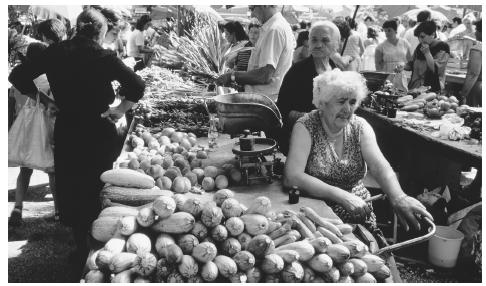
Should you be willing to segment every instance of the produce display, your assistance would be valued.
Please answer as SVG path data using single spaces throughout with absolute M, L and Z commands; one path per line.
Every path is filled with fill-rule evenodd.
M 208 158 L 206 146 L 198 145 L 196 135 L 192 133 L 179 132 L 172 128 L 166 128 L 154 134 L 149 132 L 148 128 L 138 124 L 133 133 L 128 136 L 128 152 L 124 152 L 117 161 L 118 169 L 108 171 L 101 175 L 101 180 L 108 184 L 102 191 L 102 197 L 105 201 L 105 205 L 116 203 L 134 206 L 139 206 L 152 201 L 166 191 L 183 194 L 188 192 L 199 193 L 218 190 L 227 188 L 231 184 L 238 184 L 242 178 L 234 174 L 239 172 L 232 164 L 226 164 L 219 168 L 211 165 L 203 166 L 203 161 Z
M 203 95 L 207 87 L 183 78 L 177 74 L 167 69 L 155 66 L 151 66 L 137 72 L 145 82 L 146 86 L 144 97 L 138 103 L 134 109 L 134 115 L 141 117 L 145 126 L 161 128 L 171 127 L 186 132 L 191 132 L 201 136 L 206 134 L 209 127 L 209 117 L 203 105 L 204 100 L 210 100 L 210 97 Z
M 231 46 L 226 44 L 217 23 L 211 18 L 206 16 L 198 15 L 194 20 L 194 25 L 191 30 L 184 35 L 180 37 L 174 34 L 169 35 L 171 43 L 174 48 L 170 50 L 172 59 L 180 58 L 184 65 L 184 67 L 190 74 L 206 78 L 208 83 L 213 83 L 216 78 L 229 70 L 228 63 L 236 57 L 238 52 L 250 49 L 244 47 L 245 41 Z
M 351 234 L 352 226 L 343 223 L 339 220 L 320 217 L 314 210 L 303 206 L 298 214 L 290 210 L 275 214 L 268 198 L 263 196 L 257 198 L 247 207 L 237 201 L 230 189 L 223 189 L 214 193 L 212 201 L 200 201 L 179 193 L 168 193 L 157 198 L 150 204 L 138 207 L 116 206 L 105 208 L 92 226 L 92 234 L 95 239 L 105 243 L 103 248 L 91 252 L 87 262 L 88 271 L 84 277 L 84 282 L 156 282 L 161 283 L 222 282 L 245 283 L 269 282 L 276 283 L 283 282 L 290 283 L 307 282 L 362 283 L 381 282 L 390 276 L 390 271 L 381 258 L 368 252 L 368 247 Z M 147 183 L 141 178 L 135 178 L 135 185 Z
M 425 118 L 430 119 L 441 119 L 444 124 L 450 124 L 454 125 L 448 135 L 443 137 L 453 140 L 471 139 L 473 141 L 482 141 L 482 135 L 481 108 L 472 108 L 466 105 L 459 105 L 459 100 L 454 96 L 437 95 L 435 92 L 428 92 L 428 87 L 423 87 L 411 90 L 406 93 L 394 89 L 392 84 L 388 82 L 382 89 L 371 94 L 371 100 L 365 101 L 363 105 L 375 108 L 379 113 L 392 105 L 402 111 L 410 112 L 410 118 L 406 118 L 402 119 L 401 124 L 422 131 L 426 131 L 435 133 L 440 137 L 438 130 L 440 126 L 429 120 L 416 120 Z M 423 113 L 422 118 L 418 112 Z
M 468 106 L 463 104 L 458 112 L 458 113 L 460 117 L 464 118 L 464 125 L 469 127 L 471 128 L 470 137 L 471 138 L 479 140 L 482 140 L 482 112 L 476 109 L 472 109 Z

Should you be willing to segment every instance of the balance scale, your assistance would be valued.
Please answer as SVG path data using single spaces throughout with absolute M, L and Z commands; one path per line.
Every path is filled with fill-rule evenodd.
M 236 142 L 232 150 L 237 160 L 239 169 L 243 179 L 246 184 L 249 185 L 251 180 L 265 180 L 269 183 L 271 183 L 274 175 L 274 170 L 273 168 L 276 157 L 277 148 L 277 144 L 275 140 L 268 138 L 258 138 L 254 138 L 253 150 L 247 151 L 242 150 L 240 142 Z

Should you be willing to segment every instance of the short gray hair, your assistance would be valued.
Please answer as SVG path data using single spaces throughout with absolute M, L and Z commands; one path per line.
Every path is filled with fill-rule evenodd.
M 360 73 L 353 71 L 342 71 L 336 68 L 331 71 L 328 71 L 315 77 L 313 85 L 313 100 L 312 102 L 318 109 L 325 103 L 330 101 L 334 97 L 344 94 L 352 93 L 356 95 L 357 101 L 360 102 L 366 97 L 368 92 L 365 78 Z
M 309 31 L 309 36 L 315 28 L 328 28 L 332 31 L 333 35 L 337 38 L 337 42 L 339 43 L 341 39 L 340 33 L 338 28 L 332 21 L 326 20 L 322 20 L 314 23 L 313 22 Z

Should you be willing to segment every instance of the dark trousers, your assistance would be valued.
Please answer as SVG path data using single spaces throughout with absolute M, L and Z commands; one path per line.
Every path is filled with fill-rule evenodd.
M 112 169 L 115 156 L 114 151 L 117 141 L 117 135 L 115 125 L 98 114 L 89 115 L 83 114 L 74 115 L 74 114 L 60 112 L 56 119 L 54 135 L 55 139 L 55 147 L 54 154 L 58 202 L 61 222 L 66 225 L 72 227 L 75 242 L 77 247 L 73 260 L 74 266 L 82 268 L 86 260 L 89 250 L 87 240 L 92 223 L 97 217 L 101 210 L 100 193 L 104 185 L 99 176 L 106 170 Z

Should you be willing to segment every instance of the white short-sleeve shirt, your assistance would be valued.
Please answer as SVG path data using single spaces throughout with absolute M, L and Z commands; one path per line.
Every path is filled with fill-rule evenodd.
M 420 43 L 418 39 L 414 34 L 415 29 L 417 28 L 420 23 L 418 23 L 412 28 L 408 29 L 405 33 L 403 38 L 410 44 L 410 50 L 412 55 L 415 50 L 416 48 L 419 44 Z
M 260 36 L 250 57 L 247 71 L 249 71 L 263 67 L 267 65 L 271 65 L 275 68 L 275 72 L 273 76 L 272 80 L 269 84 L 261 85 L 245 85 L 245 91 L 259 93 L 266 95 L 276 102 L 283 78 L 290 67 L 292 63 L 293 51 L 295 47 L 295 39 L 289 24 L 279 12 L 274 15 L 266 22 L 262 25 Z
M 134 29 L 130 34 L 127 41 L 127 56 L 130 57 L 134 57 L 139 58 L 143 56 L 139 51 L 138 46 L 144 46 L 144 34 L 140 31 L 138 29 Z

